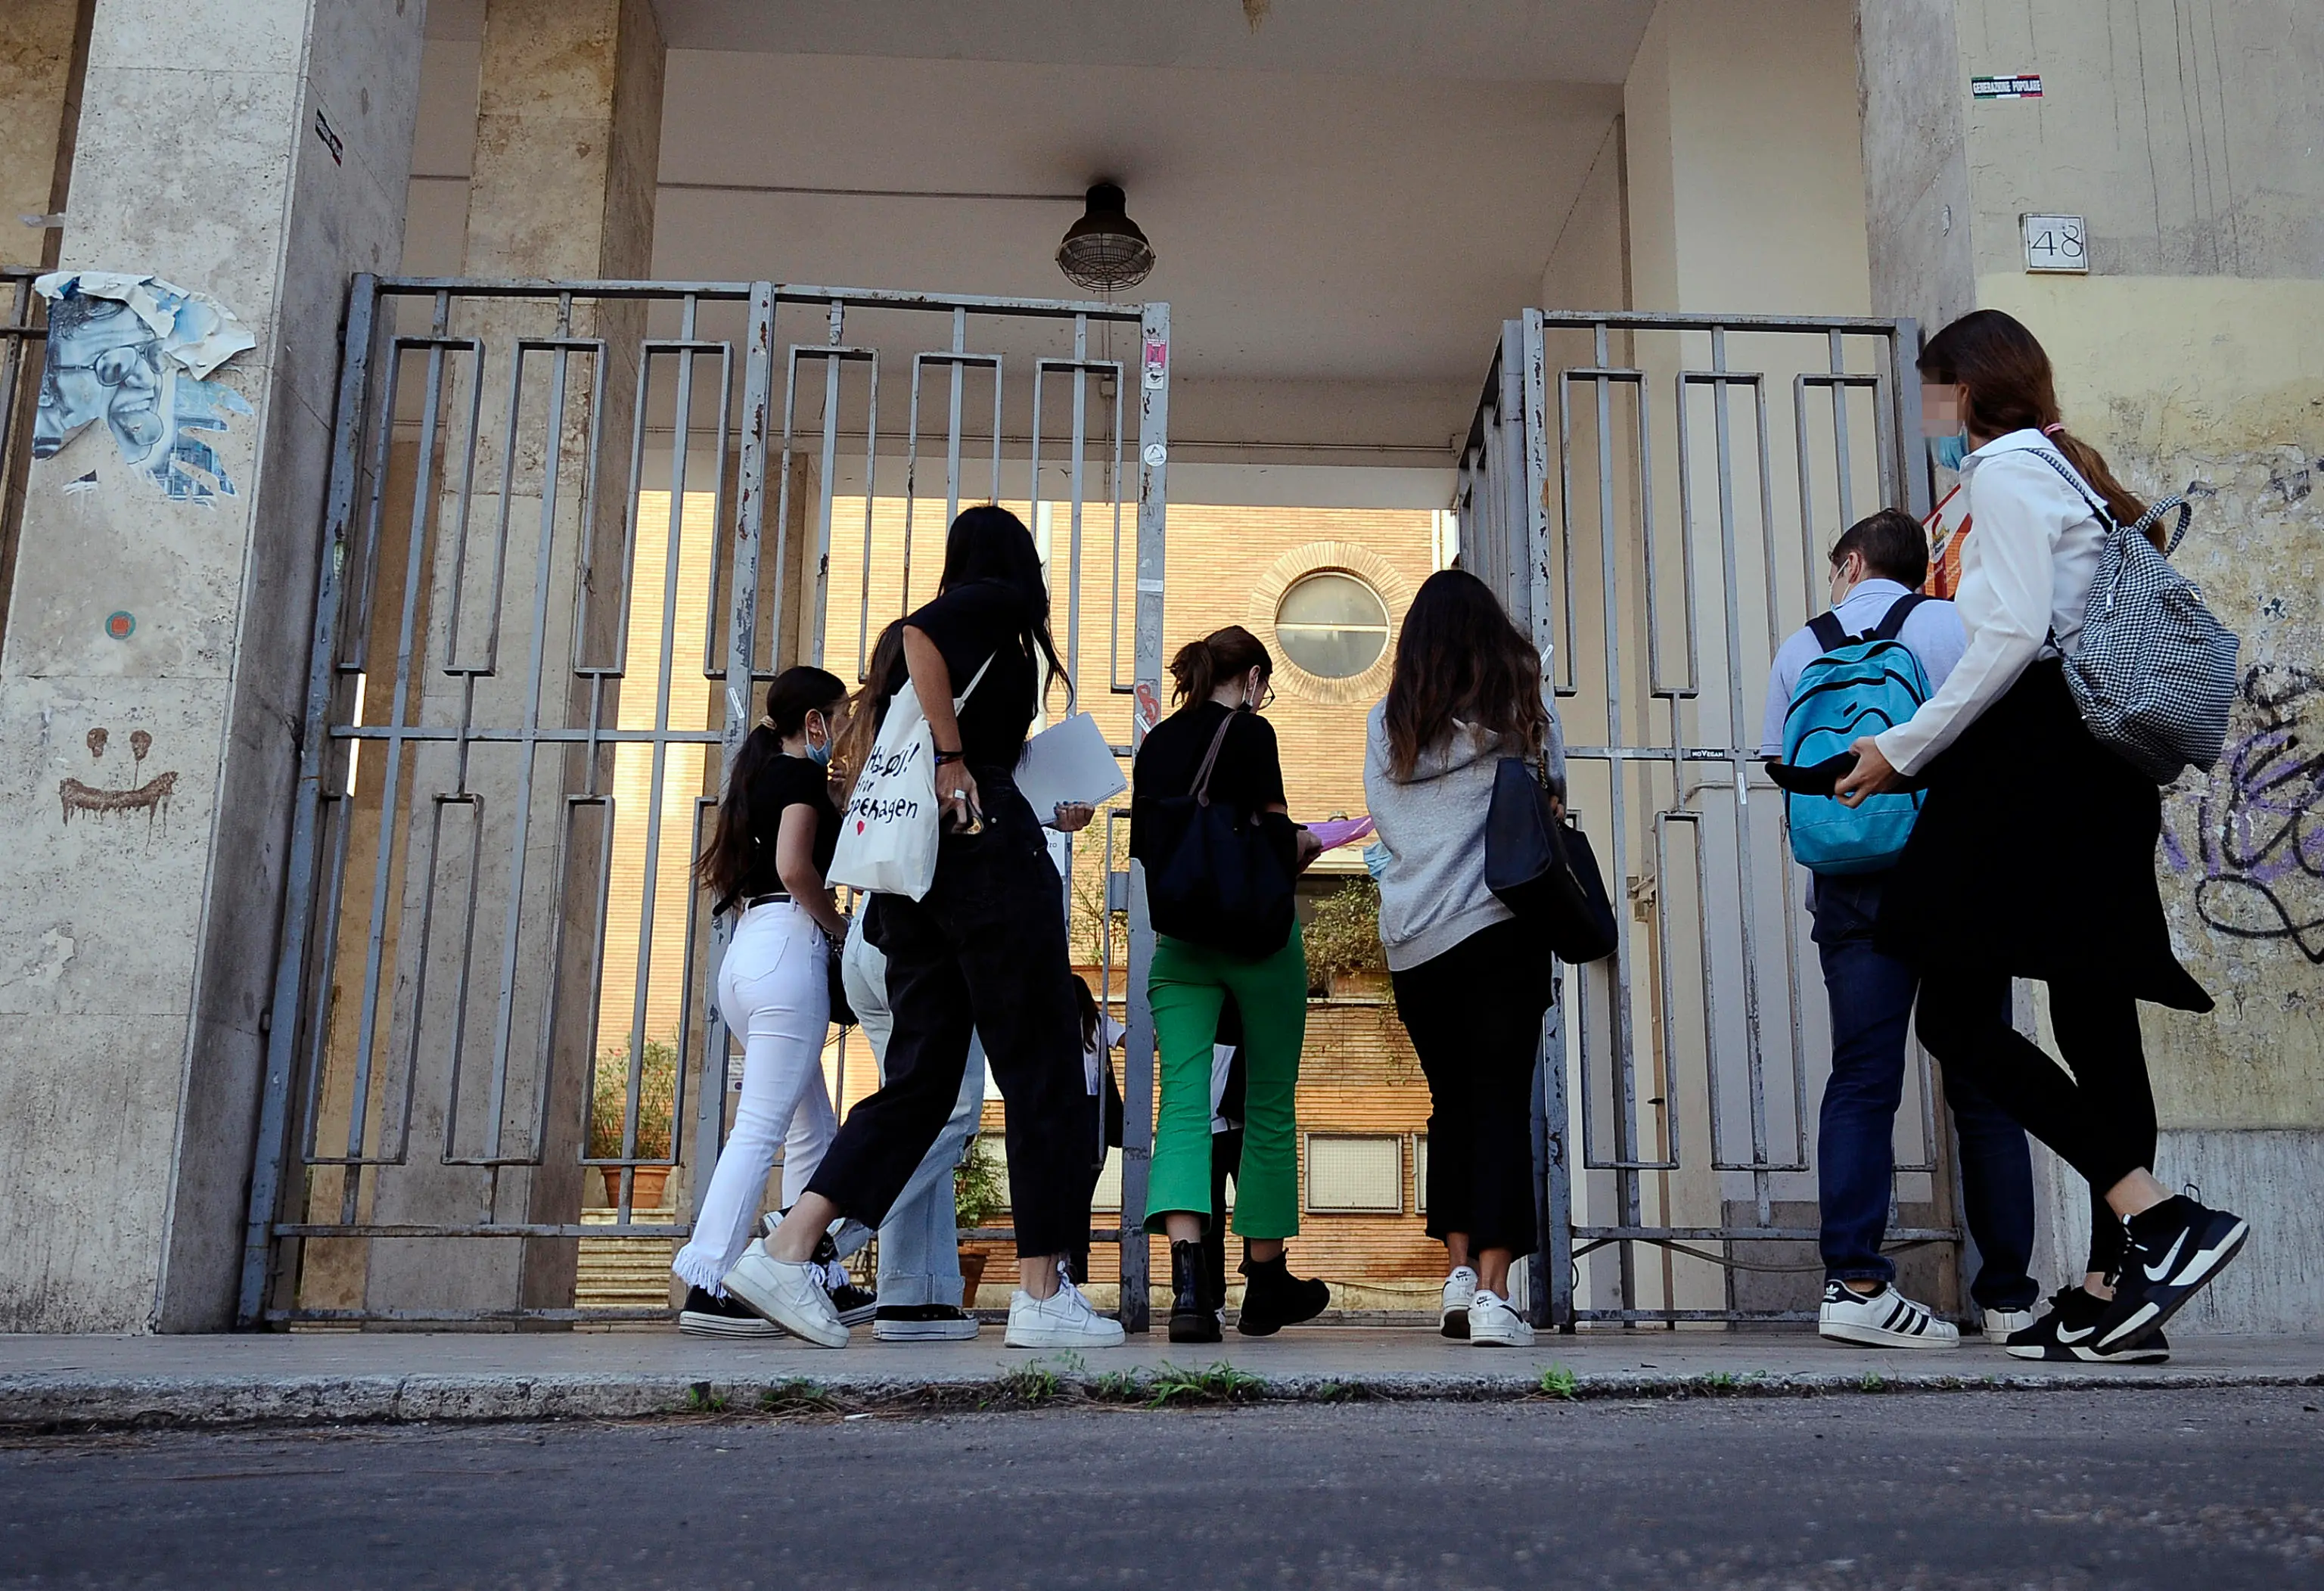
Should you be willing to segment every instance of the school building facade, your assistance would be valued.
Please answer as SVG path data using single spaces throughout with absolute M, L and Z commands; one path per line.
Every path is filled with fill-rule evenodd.
M 2245 685 L 2226 760 L 2170 790 L 2158 863 L 2178 948 L 2219 1011 L 2144 1013 L 2163 1127 L 2160 1174 L 2252 1216 L 2258 1242 L 2186 1318 L 2192 1329 L 2300 1329 L 2324 1302 L 2324 764 L 2318 472 L 2324 471 L 2324 13 L 2299 0 L 1484 0 L 1448 15 L 1386 0 L 838 5 L 817 0 L 14 0 L 0 33 L 0 1330 L 190 1331 L 259 1323 L 572 1325 L 584 1243 L 663 1244 L 717 1132 L 701 995 L 717 932 L 684 891 L 683 863 L 755 676 L 818 655 L 848 679 L 862 637 L 933 583 L 935 528 L 957 500 L 1024 504 L 1074 620 L 1084 698 L 1123 745 L 1157 651 L 1231 621 L 1269 640 L 1295 817 L 1360 812 L 1360 723 L 1384 671 L 1358 658 L 1452 556 L 1489 576 L 1543 640 L 1627 939 L 1617 968 L 1566 972 L 1541 1110 L 1559 1158 L 1560 1297 L 1589 1323 L 1783 1317 L 1812 1212 L 1819 991 L 1773 808 L 1745 763 L 1771 635 L 1805 617 L 1817 545 L 1881 498 L 1924 507 L 1948 486 L 1911 433 L 1910 340 L 1982 305 L 2024 319 L 2052 353 L 2066 415 L 2136 490 L 2197 503 L 2181 563 L 2244 640 Z M 1397 1299 L 1428 1275 L 1415 1184 L 1425 1099 L 1380 993 L 1356 976 L 1312 1004 L 1304 1189 L 1330 1171 L 1301 1263 Z M 1916 1083 L 1896 1197 L 1937 1301 L 1960 1301 L 1942 1119 Z M 1097 180 L 1120 184 L 1152 269 L 1104 300 L 1060 275 L 1058 243 Z M 2045 1282 L 2077 1270 L 2080 1184 L 2042 1156 Z M 1093 922 L 1134 903 L 1106 825 L 1074 853 Z M 78 273 L 71 309 L 32 282 Z M 1120 989 L 1127 948 L 1088 957 Z

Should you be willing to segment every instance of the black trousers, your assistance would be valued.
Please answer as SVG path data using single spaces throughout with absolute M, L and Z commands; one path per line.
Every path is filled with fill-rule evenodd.
M 1212 1133 L 1211 1213 L 1209 1224 L 1202 1242 L 1205 1269 L 1211 1290 L 1209 1296 L 1215 1304 L 1223 1304 L 1225 1293 L 1227 1232 L 1229 1223 L 1226 1188 L 1230 1178 L 1238 1177 L 1244 1131 L 1239 1126 Z
M 1019 1254 L 1028 1258 L 1065 1253 L 1087 1242 L 1092 1187 L 1090 1132 L 1078 1012 L 1071 986 L 1061 883 L 1035 818 L 1004 768 L 975 768 L 985 826 L 981 834 L 944 836 L 933 883 L 924 900 L 875 894 L 867 908 L 866 939 L 887 956 L 887 987 L 894 1020 L 884 1086 L 849 1112 L 809 1186 L 849 1215 L 876 1226 L 934 1142 L 957 1099 L 972 1033 L 981 1035 L 992 1077 L 1005 1100 L 1007 1162 Z
M 1511 920 L 1492 925 L 1416 968 L 1391 973 L 1397 1004 L 1431 1089 L 1426 1230 L 1431 1236 L 1466 1233 L 1472 1252 L 1503 1248 L 1522 1258 L 1538 1246 L 1531 1126 L 1532 1096 L 1544 1017 L 1554 997 L 1549 953 L 1528 925 Z
M 2091 1271 L 2111 1273 L 2122 1259 L 2125 1239 L 2121 1220 L 2107 1207 L 2103 1194 L 2131 1171 L 2153 1167 L 2158 1138 L 2155 1107 L 2137 1020 L 2135 997 L 2125 989 L 2070 980 L 2049 982 L 2052 1023 L 2070 1078 L 2046 1053 L 2009 1024 L 2006 974 L 1932 970 L 1923 975 L 1916 1023 L 1921 1041 L 1951 1079 L 1960 1076 L 2075 1168 L 2089 1184 L 2092 1211 Z

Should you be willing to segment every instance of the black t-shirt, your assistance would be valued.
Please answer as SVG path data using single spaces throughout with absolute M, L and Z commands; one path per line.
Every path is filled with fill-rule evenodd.
M 963 749 L 972 768 L 1014 770 L 1036 708 L 1039 676 L 1024 638 L 1029 616 L 1024 595 L 1003 582 L 989 579 L 967 582 L 944 593 L 905 618 L 906 624 L 923 632 L 944 657 L 955 698 L 977 683 L 958 714 Z M 882 709 L 908 681 L 908 666 L 900 661 L 888 683 Z
M 826 769 L 808 758 L 779 754 L 770 760 L 751 781 L 747 793 L 751 830 L 754 842 L 751 860 L 736 890 L 737 900 L 786 891 L 777 866 L 777 843 L 785 809 L 797 804 L 809 807 L 816 816 L 816 832 L 812 854 L 817 876 L 827 876 L 838 837 L 838 815 L 830 795 Z
M 1213 802 L 1248 815 L 1286 801 L 1275 731 L 1259 713 L 1230 708 L 1216 701 L 1206 701 L 1170 715 L 1145 735 L 1134 764 L 1130 851 L 1134 858 L 1150 860 L 1143 845 L 1150 840 L 1150 823 L 1146 818 L 1153 800 L 1191 794 L 1197 772 L 1222 723 L 1233 718 L 1213 768 L 1208 791 Z M 1296 845 L 1292 824 L 1279 818 L 1265 824 L 1288 857 Z

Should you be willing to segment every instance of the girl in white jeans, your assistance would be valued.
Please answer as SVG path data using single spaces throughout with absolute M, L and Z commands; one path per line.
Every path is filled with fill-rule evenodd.
M 724 910 L 741 913 L 717 976 L 718 1009 L 743 1046 L 742 1085 L 733 1128 L 716 1162 L 689 1242 L 676 1254 L 672 1269 L 690 1287 L 680 1328 L 698 1334 L 744 1337 L 781 1335 L 727 1291 L 724 1281 L 750 1244 L 778 1143 L 784 1144 L 784 1204 L 803 1192 L 835 1128 L 820 1059 L 830 1020 L 827 958 L 847 930 L 825 882 L 838 830 L 826 771 L 846 692 L 840 680 L 820 669 L 787 670 L 770 687 L 766 719 L 747 737 L 732 767 L 713 840 L 697 865 L 698 877 Z

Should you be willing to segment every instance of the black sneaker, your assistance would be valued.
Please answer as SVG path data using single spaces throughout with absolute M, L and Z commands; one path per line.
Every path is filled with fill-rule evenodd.
M 787 1336 L 782 1327 L 758 1316 L 732 1297 L 721 1297 L 699 1287 L 691 1287 L 678 1318 L 679 1330 L 685 1334 L 729 1338 L 769 1338 Z
M 2050 1299 L 2051 1309 L 2032 1325 L 2010 1334 L 2006 1340 L 2006 1352 L 2019 1358 L 2060 1362 L 2156 1364 L 2168 1360 L 2169 1347 L 2159 1329 L 2150 1332 L 2139 1343 L 2109 1350 L 2097 1346 L 2098 1327 L 2111 1305 L 2078 1285 L 2061 1290 Z
M 940 1304 L 877 1306 L 873 1318 L 873 1336 L 880 1341 L 964 1341 L 975 1339 L 980 1328 L 978 1320 L 957 1307 Z
M 873 1318 L 877 1311 L 876 1294 L 872 1290 L 847 1281 L 827 1287 L 834 1309 L 843 1325 L 853 1327 Z
M 2129 1242 L 2111 1308 L 2098 1327 L 2098 1346 L 2107 1349 L 2136 1344 L 2165 1322 L 2200 1289 L 2210 1282 L 2236 1254 L 2248 1236 L 2248 1222 L 2228 1211 L 2212 1209 L 2180 1194 L 2131 1218 L 2126 1223 Z

